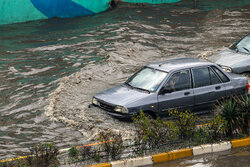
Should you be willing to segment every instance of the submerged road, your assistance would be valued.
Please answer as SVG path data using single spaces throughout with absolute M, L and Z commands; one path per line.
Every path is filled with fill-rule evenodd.
M 176 160 L 158 164 L 145 166 L 143 167 L 250 167 L 250 146 L 246 146 L 248 147 L 241 147 L 226 151 L 215 153 L 202 155 L 189 157 L 187 158 Z

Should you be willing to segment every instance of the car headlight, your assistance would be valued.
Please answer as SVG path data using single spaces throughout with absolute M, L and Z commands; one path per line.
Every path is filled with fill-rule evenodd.
M 228 72 L 232 72 L 232 69 L 231 68 L 226 66 L 220 65 L 220 66 L 224 71 Z
M 124 113 L 128 113 L 128 109 L 122 106 L 116 106 L 114 110 L 114 111 Z
M 98 100 L 97 99 L 93 97 L 92 102 L 92 104 L 97 105 L 98 105 Z

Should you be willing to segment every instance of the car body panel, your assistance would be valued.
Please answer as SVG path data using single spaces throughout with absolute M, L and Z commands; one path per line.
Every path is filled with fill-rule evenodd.
M 207 58 L 211 61 L 222 66 L 226 66 L 231 68 L 232 70 L 232 72 L 237 73 L 249 72 L 250 70 L 250 54 L 243 53 L 237 52 L 233 50 L 229 49 L 227 49 L 209 57 Z
M 139 111 L 140 110 L 144 110 L 142 111 L 148 110 L 149 107 L 151 112 L 152 111 L 157 112 L 158 110 L 158 103 L 156 93 L 155 96 L 146 91 L 135 89 L 136 88 L 133 89 L 128 86 L 124 84 L 121 85 L 117 86 L 106 90 L 102 92 L 95 95 L 95 99 L 96 98 L 102 103 L 107 106 L 112 106 L 114 109 L 115 105 L 117 106 L 123 106 L 130 109 L 131 114 Z
M 119 85 L 119 86 L 114 87 L 106 90 L 102 92 L 95 95 L 96 98 L 100 99 L 105 102 L 118 105 L 123 106 L 127 104 L 132 103 L 138 100 L 138 99 L 142 99 L 150 95 L 148 94 L 150 93 L 142 91 L 135 89 L 133 89 L 127 86 L 123 85 Z M 131 96 L 132 95 L 134 96 Z
M 211 107 L 213 103 L 215 103 L 217 99 L 220 99 L 226 95 L 225 90 L 226 90 L 223 84 L 215 84 L 217 85 L 212 85 L 196 88 L 194 88 L 194 103 L 195 107 L 194 110 L 195 112 L 199 112 L 199 111 L 207 109 Z M 218 90 L 217 87 L 220 87 Z
M 210 65 L 215 64 L 204 60 L 193 58 L 177 58 L 172 59 L 168 59 L 164 61 L 152 63 L 145 66 L 152 68 L 167 72 L 175 71 L 183 69 L 185 69 L 193 67 L 197 67 L 206 65 Z
M 231 82 L 225 83 L 225 86 L 227 91 L 227 95 L 236 95 L 238 96 L 244 93 L 242 92 L 245 92 L 245 86 L 248 82 L 245 77 L 242 76 L 237 74 L 232 73 L 228 73 L 232 79 Z
M 201 68 L 205 69 L 210 70 L 213 72 L 214 72 L 216 78 L 219 79 L 220 83 L 204 86 L 200 87 L 196 87 L 195 82 L 193 70 L 198 69 L 200 68 L 192 68 L 192 73 L 194 86 L 193 90 L 194 88 L 194 112 L 199 112 L 200 110 L 204 110 L 210 108 L 214 102 L 215 104 L 216 102 L 216 100 L 220 99 L 226 96 L 226 90 L 224 84 L 220 78 L 211 67 L 213 66 L 204 66 Z M 199 79 L 203 80 L 206 78 L 201 78 Z M 229 76 L 225 75 L 229 78 L 231 77 Z M 209 75 L 210 81 L 211 79 Z M 201 73 L 199 76 L 200 77 Z M 207 78 L 206 75 L 205 77 Z
M 162 115 L 166 115 L 169 109 L 187 110 L 191 110 L 193 108 L 194 102 L 194 93 L 193 89 L 190 89 L 186 90 L 179 91 L 163 94 L 159 94 L 158 98 L 159 106 L 159 114 Z
M 162 93 L 160 90 L 158 93 L 158 109 L 159 107 L 158 115 L 160 116 L 164 116 L 168 115 L 168 111 L 172 109 L 185 110 L 192 110 L 194 105 L 194 93 L 192 88 L 184 90 L 168 93 Z M 187 70 L 190 72 L 190 68 L 185 68 L 183 68 L 187 66 L 183 66 L 184 64 L 180 65 L 175 69 L 179 69 L 179 70 L 175 70 L 171 69 L 171 71 L 167 77 L 166 78 L 166 79 L 161 86 L 162 87 L 164 86 L 173 75 L 175 73 L 180 72 L 180 70 Z M 193 60 L 188 60 L 187 58 L 186 64 L 188 67 L 191 65 L 187 65 Z M 191 74 L 189 80 L 191 83 L 192 81 Z

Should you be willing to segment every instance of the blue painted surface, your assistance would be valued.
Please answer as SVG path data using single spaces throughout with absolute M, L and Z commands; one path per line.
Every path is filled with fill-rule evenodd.
M 109 8 L 110 6 L 111 0 L 71 0 L 74 2 L 90 10 L 95 13 L 98 13 L 103 11 Z
M 14 23 L 23 22 L 42 19 L 46 19 L 55 17 L 66 18 L 71 18 L 81 16 L 93 15 L 97 13 L 102 12 L 106 10 L 110 7 L 110 0 L 0 0 L 0 25 Z
M 71 0 L 31 0 L 31 1 L 33 4 L 38 10 L 49 18 L 58 17 L 64 17 L 62 18 L 68 17 L 72 17 L 88 15 L 94 15 L 95 13 L 74 2 Z
M 55 17 L 64 18 L 71 18 L 79 16 L 84 16 L 93 15 L 102 12 L 106 10 L 110 7 L 111 0 L 0 0 L 0 25 L 5 24 L 23 22 L 35 20 L 51 18 Z M 116 0 L 119 1 L 134 3 L 149 3 L 154 4 L 167 3 L 171 3 L 176 2 L 181 0 Z

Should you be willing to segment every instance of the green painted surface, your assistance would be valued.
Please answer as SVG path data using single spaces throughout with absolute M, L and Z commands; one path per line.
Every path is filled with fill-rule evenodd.
M 48 18 L 36 9 L 30 1 L 31 0 L 0 0 L 0 25 L 3 24 L 15 23 L 20 22 L 24 22 L 34 20 L 43 19 Z
M 124 2 L 133 3 L 143 3 L 156 4 L 169 3 L 173 3 L 181 1 L 182 0 L 123 0 Z
M 103 12 L 104 11 L 109 8 L 110 5 L 109 4 L 111 0 L 71 0 L 78 4 L 88 9 L 89 10 L 90 10 L 95 13 Z
M 224 0 L 218 1 L 218 0 L 216 1 L 214 0 L 214 3 L 211 3 L 211 5 L 207 6 L 203 4 L 206 4 L 206 2 L 204 2 L 201 0 L 197 0 L 198 8 L 203 10 L 206 11 L 214 9 L 220 9 L 229 8 L 233 6 L 236 8 L 241 7 L 245 5 L 250 4 L 250 0 L 228 0 L 225 2 Z
M 74 17 L 74 13 L 74 11 L 76 16 L 90 15 L 89 13 L 93 14 L 102 12 L 108 9 L 110 5 L 111 0 L 63 0 L 68 4 L 74 6 L 73 10 L 68 6 L 64 6 L 57 1 L 61 0 L 48 0 L 44 1 L 40 0 L 0 0 L 0 25 L 14 23 L 31 21 L 33 20 L 46 19 L 52 17 Z M 171 3 L 181 1 L 179 0 L 114 0 L 117 1 L 122 1 L 132 3 L 147 3 L 154 4 L 167 3 Z

